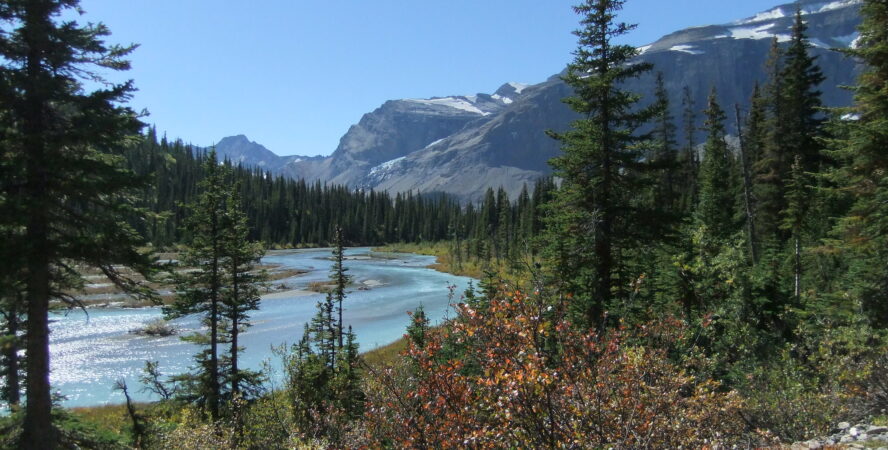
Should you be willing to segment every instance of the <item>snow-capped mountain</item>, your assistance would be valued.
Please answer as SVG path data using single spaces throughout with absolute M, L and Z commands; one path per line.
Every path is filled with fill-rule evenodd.
M 478 200 L 487 188 L 502 186 L 515 196 L 524 183 L 532 184 L 538 177 L 551 172 L 547 161 L 560 152 L 558 143 L 545 134 L 546 130 L 565 131 L 576 116 L 561 100 L 573 93 L 556 74 L 545 82 L 531 86 L 507 82 L 493 93 L 422 99 L 391 100 L 366 115 L 343 136 L 337 149 L 329 157 L 300 161 L 290 160 L 279 165 L 279 172 L 290 176 L 346 184 L 358 188 L 386 189 L 393 191 L 448 192 L 466 200 Z M 800 8 L 806 21 L 813 52 L 827 79 L 821 86 L 824 103 L 829 106 L 848 105 L 852 94 L 839 86 L 852 84 L 859 70 L 855 61 L 831 49 L 852 47 L 857 37 L 860 0 L 815 1 L 803 0 L 770 9 L 754 16 L 726 24 L 690 28 L 673 33 L 641 48 L 640 60 L 653 63 L 656 71 L 661 71 L 670 97 L 673 117 L 680 118 L 682 88 L 689 87 L 698 111 L 702 110 L 711 87 L 717 88 L 721 104 L 730 111 L 734 104 L 746 105 L 755 83 L 764 80 L 764 64 L 773 38 L 785 42 L 790 34 L 796 8 Z M 627 88 L 651 98 L 653 74 L 630 82 Z

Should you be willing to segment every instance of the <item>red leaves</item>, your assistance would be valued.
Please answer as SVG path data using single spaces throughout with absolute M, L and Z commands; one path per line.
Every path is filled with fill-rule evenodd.
M 716 442 L 734 432 L 736 402 L 731 394 L 718 393 L 715 383 L 695 380 L 668 361 L 666 350 L 684 334 L 680 322 L 668 319 L 636 330 L 619 329 L 604 335 L 579 332 L 561 316 L 539 313 L 548 310 L 538 297 L 515 290 L 503 291 L 484 308 L 474 308 L 464 304 L 457 306 L 457 317 L 449 330 L 433 334 L 423 349 L 412 346 L 406 351 L 413 373 L 406 382 L 369 400 L 377 413 L 370 418 L 374 439 L 385 439 L 406 447 L 551 447 L 555 446 L 624 447 L 698 447 Z M 651 345 L 637 346 L 643 340 Z

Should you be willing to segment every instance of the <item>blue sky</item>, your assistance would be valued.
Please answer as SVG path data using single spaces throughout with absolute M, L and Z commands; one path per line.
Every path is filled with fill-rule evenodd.
M 330 155 L 349 126 L 389 99 L 490 93 L 506 82 L 539 83 L 562 69 L 577 45 L 571 32 L 579 22 L 571 7 L 573 0 L 260 0 L 80 0 L 86 14 L 77 20 L 106 23 L 112 32 L 109 42 L 141 44 L 131 58 L 134 68 L 125 76 L 134 79 L 139 90 L 130 105 L 151 112 L 146 121 L 157 126 L 159 133 L 200 145 L 210 145 L 227 135 L 244 134 L 279 154 Z M 636 46 L 650 43 L 665 34 L 690 26 L 729 22 L 786 2 L 778 0 L 628 0 L 621 19 L 640 26 L 625 41 Z

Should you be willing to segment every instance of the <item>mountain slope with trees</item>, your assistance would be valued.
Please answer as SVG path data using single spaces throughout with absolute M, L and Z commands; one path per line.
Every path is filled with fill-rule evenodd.
M 43 72 L 38 56 L 51 47 L 96 51 L 118 69 L 128 49 L 94 45 L 103 28 L 60 27 L 50 12 L 77 5 L 56 0 L 24 0 L 0 6 L 0 16 L 16 30 L 2 50 L 11 52 L 0 73 L 10 90 L 3 95 L 0 212 L 0 231 L 4 239 L 0 278 L 1 344 L 23 347 L 27 389 L 14 385 L 18 351 L 1 353 L 5 400 L 25 403 L 0 419 L 0 446 L 32 448 L 84 447 L 195 448 L 393 447 L 418 448 L 506 447 L 665 448 L 716 446 L 761 447 L 825 435 L 839 420 L 884 419 L 888 366 L 888 242 L 888 4 L 883 0 L 820 4 L 825 13 L 853 3 L 861 5 L 860 39 L 846 54 L 860 64 L 851 106 L 824 110 L 824 76 L 804 9 L 816 3 L 799 2 L 787 39 L 771 40 L 764 78 L 751 80 L 748 100 L 736 101 L 711 81 L 705 103 L 669 85 L 638 57 L 642 51 L 613 41 L 635 28 L 618 20 L 624 0 L 585 0 L 573 9 L 579 14 L 578 49 L 563 82 L 573 91 L 564 101 L 580 115 L 564 133 L 550 133 L 563 152 L 552 163 L 563 182 L 544 177 L 512 200 L 505 188 L 485 190 L 481 203 L 462 206 L 446 196 L 397 195 L 290 180 L 256 169 L 235 168 L 200 149 L 138 133 L 140 125 L 121 103 L 129 85 L 84 96 L 66 72 Z M 180 279 L 178 313 L 204 313 L 209 334 L 197 338 L 209 348 L 196 357 L 195 373 L 170 383 L 149 363 L 143 381 L 164 395 L 157 403 L 125 406 L 130 422 L 120 433 L 102 433 L 49 404 L 46 302 L 80 281 L 71 264 L 93 264 L 114 277 L 126 263 L 150 276 L 152 267 L 135 245 L 183 244 L 193 271 Z M 485 261 L 489 273 L 457 299 L 453 318 L 433 330 L 419 308 L 406 332 L 406 350 L 374 367 L 361 362 L 354 336 L 342 323 L 348 277 L 343 245 L 354 242 L 446 241 L 453 261 Z M 332 291 L 296 346 L 278 348 L 287 383 L 251 393 L 236 369 L 236 336 L 255 303 L 256 280 L 247 269 L 262 254 L 253 241 L 286 244 L 333 243 Z M 677 131 L 694 132 L 701 117 L 702 153 Z M 119 276 L 121 286 L 148 296 L 137 281 Z M 632 81 L 650 70 L 650 86 L 634 90 Z M 58 173 L 35 170 L 36 162 L 49 163 Z M 73 71 L 81 61 L 62 58 L 63 66 Z M 42 129 L 39 118 L 67 126 Z M 732 119 L 738 140 L 727 137 Z M 85 213 L 101 215 L 86 224 Z
M 512 199 L 516 198 L 523 186 L 553 172 L 547 161 L 559 155 L 559 146 L 545 135 L 542 130 L 566 131 L 577 115 L 561 100 L 571 94 L 571 89 L 560 77 L 563 73 L 533 86 L 505 84 L 492 95 L 453 96 L 442 99 L 394 100 L 367 114 L 344 134 L 339 146 L 329 157 L 283 163 L 289 157 L 278 157 L 278 173 L 298 179 L 319 180 L 360 188 L 404 192 L 446 192 L 463 201 L 480 201 L 487 189 L 504 187 Z M 686 92 L 695 105 L 705 105 L 713 83 L 724 105 L 747 104 L 756 82 L 764 83 L 767 76 L 765 67 L 772 39 L 776 37 L 783 46 L 788 42 L 792 32 L 795 3 L 786 3 L 754 16 L 727 24 L 698 27 L 677 31 L 641 48 L 640 61 L 651 63 L 662 73 L 672 117 L 681 117 L 683 96 Z M 827 106 L 849 106 L 852 94 L 841 87 L 852 84 L 860 68 L 856 61 L 833 49 L 848 49 L 858 37 L 860 0 L 828 2 L 804 0 L 798 3 L 805 18 L 812 56 L 816 57 L 826 81 L 820 85 L 822 103 Z M 651 98 L 656 73 L 649 73 L 627 83 L 627 88 Z M 727 134 L 738 135 L 734 119 L 726 122 Z M 688 136 L 682 129 L 676 138 L 684 142 Z M 245 162 L 249 165 L 263 164 L 261 158 Z M 699 128 L 703 123 L 698 120 L 692 125 Z

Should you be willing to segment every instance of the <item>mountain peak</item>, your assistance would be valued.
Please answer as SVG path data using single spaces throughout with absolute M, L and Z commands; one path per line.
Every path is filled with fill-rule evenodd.
M 676 52 L 694 55 L 701 55 L 719 46 L 735 40 L 758 41 L 769 41 L 775 38 L 780 42 L 787 42 L 790 38 L 796 9 L 802 12 L 808 25 L 808 38 L 812 46 L 824 49 L 849 47 L 858 35 L 854 20 L 848 20 L 848 15 L 852 14 L 857 18 L 857 9 L 863 0 L 835 0 L 831 1 L 813 0 L 803 0 L 798 2 L 783 4 L 759 13 L 751 17 L 720 25 L 712 25 L 689 28 L 672 33 L 651 44 L 638 48 L 642 54 L 657 52 Z
M 247 138 L 244 134 L 237 134 L 239 135 L 229 136 L 225 137 L 220 140 L 217 145 L 245 144 L 249 144 L 254 143 Z
M 862 0 L 836 0 L 832 1 L 812 0 L 803 0 L 793 3 L 784 4 L 759 13 L 754 16 L 733 22 L 732 25 L 743 25 L 775 20 L 794 16 L 797 9 L 804 15 L 818 14 L 858 5 L 862 3 Z

